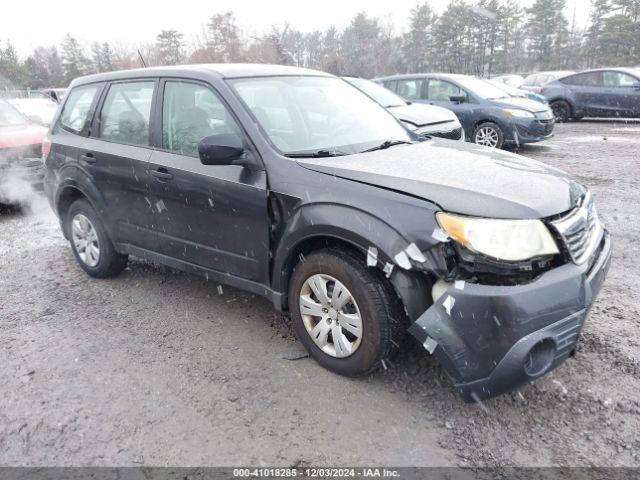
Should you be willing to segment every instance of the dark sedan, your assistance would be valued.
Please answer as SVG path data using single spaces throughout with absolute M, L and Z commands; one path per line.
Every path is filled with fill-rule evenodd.
M 542 141 L 552 136 L 555 122 L 551 111 L 546 105 L 524 98 L 511 97 L 503 90 L 485 81 L 470 76 L 450 74 L 420 74 L 416 75 L 398 75 L 375 80 L 410 101 L 442 106 L 451 110 L 457 115 L 469 140 L 477 144 L 498 148 Z
M 422 140 L 432 137 L 439 137 L 452 140 L 465 141 L 464 132 L 458 118 L 451 110 L 436 106 L 410 102 L 405 100 L 377 83 L 366 79 L 351 77 L 342 78 L 385 108 L 407 128 L 414 133 Z
M 558 79 L 544 86 L 542 94 L 548 99 L 557 121 L 564 121 L 586 117 L 640 118 L 640 70 L 618 68 L 614 69 L 602 69 L 586 71 Z

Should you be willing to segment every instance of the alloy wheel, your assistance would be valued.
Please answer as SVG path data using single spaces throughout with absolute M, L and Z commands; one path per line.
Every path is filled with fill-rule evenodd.
M 72 240 L 79 258 L 85 264 L 90 267 L 94 267 L 99 263 L 100 257 L 100 248 L 97 233 L 91 222 L 85 215 L 79 213 L 73 218 L 71 232 Z
M 316 345 L 325 353 L 336 358 L 343 358 L 352 355 L 360 345 L 363 331 L 362 318 L 357 304 L 353 296 L 343 283 L 333 277 L 323 274 L 314 274 L 306 280 L 302 286 L 299 297 L 300 312 L 305 328 Z
M 476 132 L 475 139 L 476 144 L 495 148 L 499 142 L 499 134 L 494 128 L 490 127 L 482 127 Z

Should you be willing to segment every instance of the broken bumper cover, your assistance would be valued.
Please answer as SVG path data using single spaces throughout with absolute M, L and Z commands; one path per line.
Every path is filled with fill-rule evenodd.
M 411 325 L 409 330 L 437 359 L 453 382 L 456 390 L 466 402 L 471 402 L 493 397 L 516 388 L 550 371 L 562 363 L 572 353 L 588 312 L 604 281 L 610 264 L 611 246 L 609 234 L 605 231 L 601 241 L 589 261 L 583 265 L 567 264 L 544 273 L 531 283 L 514 286 L 494 286 L 457 282 Z

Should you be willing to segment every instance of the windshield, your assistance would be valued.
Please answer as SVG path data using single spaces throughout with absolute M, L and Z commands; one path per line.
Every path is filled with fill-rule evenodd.
M 0 100 L 0 126 L 22 125 L 27 123 L 26 119 L 13 107 L 6 102 Z
M 469 90 L 475 95 L 488 100 L 508 98 L 509 96 L 504 90 L 484 80 L 472 77 L 461 77 L 456 79 L 463 87 Z
M 372 81 L 359 78 L 350 78 L 345 78 L 345 80 L 363 92 L 374 100 L 383 107 L 388 108 L 407 105 L 406 101 L 382 86 Z
M 262 77 L 237 79 L 230 82 L 274 145 L 284 154 L 300 154 L 323 151 L 345 154 L 356 153 L 380 144 L 388 140 L 410 142 L 409 134 L 395 118 L 368 97 L 339 78 L 306 76 Z

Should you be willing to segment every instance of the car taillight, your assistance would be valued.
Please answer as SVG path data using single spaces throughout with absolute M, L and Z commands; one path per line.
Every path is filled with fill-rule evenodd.
M 47 137 L 45 137 L 42 142 L 42 159 L 44 163 L 47 159 L 49 155 L 52 145 L 52 144 L 51 140 Z

